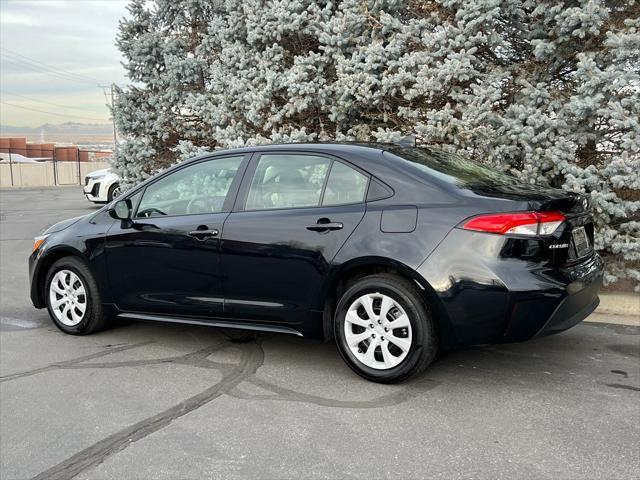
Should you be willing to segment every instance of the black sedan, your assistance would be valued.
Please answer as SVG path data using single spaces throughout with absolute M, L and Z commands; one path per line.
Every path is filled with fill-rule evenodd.
M 604 264 L 593 248 L 593 223 L 588 196 L 525 185 L 509 176 L 459 156 L 433 149 L 382 144 L 288 144 L 220 151 L 186 161 L 151 178 L 97 212 L 56 224 L 37 238 L 29 261 L 32 301 L 36 308 L 47 308 L 55 325 L 66 333 L 80 335 L 99 331 L 112 317 L 284 333 L 336 341 L 340 355 L 355 372 L 370 380 L 387 383 L 401 381 L 429 366 L 439 348 L 492 343 L 517 342 L 565 330 L 586 318 L 597 306 Z

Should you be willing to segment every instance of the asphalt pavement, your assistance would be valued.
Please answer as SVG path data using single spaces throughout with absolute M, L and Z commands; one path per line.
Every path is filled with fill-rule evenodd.
M 370 383 L 354 375 L 341 361 L 333 344 L 287 336 L 261 335 L 252 343 L 236 344 L 214 328 L 125 322 L 87 338 L 64 335 L 53 326 L 46 311 L 33 309 L 28 296 L 27 260 L 34 235 L 59 220 L 96 210 L 84 199 L 78 186 L 50 190 L 0 190 L 0 479 L 65 479 L 338 478 L 602 479 L 640 479 L 640 328 L 627 325 L 585 322 L 562 334 L 518 344 L 469 348 L 443 353 L 425 373 L 405 384 L 387 386 Z

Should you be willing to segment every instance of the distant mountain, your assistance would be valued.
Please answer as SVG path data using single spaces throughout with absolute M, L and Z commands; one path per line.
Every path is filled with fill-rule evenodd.
M 4 136 L 15 135 L 30 136 L 43 134 L 45 136 L 62 134 L 67 135 L 71 134 L 88 135 L 112 135 L 113 131 L 113 125 L 108 123 L 102 124 L 89 124 L 70 122 L 59 124 L 46 124 L 36 127 L 20 127 L 16 126 L 0 125 L 0 134 Z
M 38 127 L 21 127 L 4 125 L 0 125 L 0 136 L 19 137 L 26 137 L 28 142 L 52 142 L 62 144 L 75 144 L 83 146 L 91 146 L 97 148 L 113 148 L 113 128 L 112 124 L 89 124 L 70 122 L 59 124 L 44 124 Z

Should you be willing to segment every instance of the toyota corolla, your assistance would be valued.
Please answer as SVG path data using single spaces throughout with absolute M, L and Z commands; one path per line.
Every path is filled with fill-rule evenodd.
M 588 316 L 597 306 L 604 264 L 593 248 L 594 229 L 588 196 L 524 185 L 512 177 L 459 156 L 429 148 L 374 144 L 289 144 L 220 151 L 188 160 L 143 182 L 95 213 L 56 224 L 37 237 L 29 263 L 32 301 L 36 308 L 47 308 L 55 325 L 67 334 L 82 335 L 98 331 L 114 318 L 202 325 L 287 334 L 332 340 L 348 366 L 366 379 L 386 383 L 401 381 L 427 368 L 440 348 L 521 341 L 566 330 Z

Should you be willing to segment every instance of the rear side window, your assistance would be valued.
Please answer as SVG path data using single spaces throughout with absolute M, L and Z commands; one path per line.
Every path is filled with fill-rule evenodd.
M 336 160 L 332 165 L 322 203 L 323 206 L 357 203 L 364 201 L 367 188 L 368 177 L 354 169 Z
M 252 210 L 310 207 L 319 205 L 324 184 L 332 160 L 319 156 L 295 154 L 265 154 L 260 157 L 249 191 L 245 209 Z
M 520 185 L 519 181 L 514 177 L 459 155 L 425 147 L 392 147 L 387 150 L 411 163 L 416 167 L 446 182 L 465 187 L 500 185 Z

